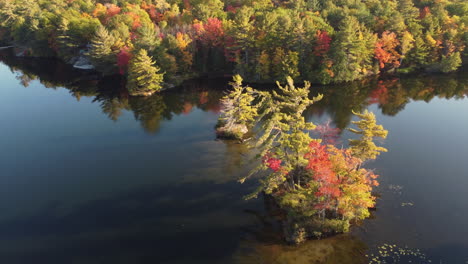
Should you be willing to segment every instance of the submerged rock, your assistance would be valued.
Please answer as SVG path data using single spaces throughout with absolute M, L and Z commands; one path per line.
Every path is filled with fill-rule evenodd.
M 366 263 L 367 259 L 364 253 L 367 247 L 362 241 L 355 237 L 347 235 L 340 235 L 334 237 L 318 240 L 311 240 L 299 245 L 288 245 L 276 243 L 268 243 L 257 241 L 244 241 L 234 255 L 234 263 L 245 264 L 300 264 L 323 263 L 334 263 L 359 264 Z

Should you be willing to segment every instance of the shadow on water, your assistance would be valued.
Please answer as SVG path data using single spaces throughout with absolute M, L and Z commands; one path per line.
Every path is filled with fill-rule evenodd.
M 242 213 L 246 205 L 232 184 L 212 186 L 208 184 L 183 184 L 168 186 L 149 186 L 106 199 L 92 201 L 73 208 L 62 208 L 59 202 L 52 203 L 33 214 L 0 222 L 1 243 L 0 254 L 3 263 L 33 263 L 39 259 L 44 263 L 194 263 L 214 263 L 218 260 L 230 256 L 239 241 L 240 228 L 250 224 Z M 216 192 L 205 193 L 207 189 L 217 189 Z
M 348 234 L 318 241 L 310 241 L 297 247 L 285 245 L 282 241 L 277 224 L 262 210 L 261 199 L 247 203 L 241 199 L 236 183 L 217 185 L 195 183 L 166 186 L 148 186 L 106 199 L 96 200 L 71 208 L 62 207 L 59 201 L 54 202 L 32 214 L 6 220 L 0 222 L 0 259 L 5 263 L 33 263 L 39 259 L 44 263 L 235 263 L 363 263 L 366 246 L 362 241 Z M 209 189 L 216 189 L 216 192 L 205 193 Z

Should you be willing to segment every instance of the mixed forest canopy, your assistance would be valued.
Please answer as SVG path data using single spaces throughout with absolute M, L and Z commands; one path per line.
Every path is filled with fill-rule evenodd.
M 79 57 L 86 57 L 98 71 L 108 74 L 119 73 L 128 77 L 135 87 L 139 87 L 148 80 L 158 81 L 151 88 L 158 91 L 162 83 L 176 84 L 182 80 L 199 75 L 215 73 L 239 73 L 248 81 L 270 83 L 290 76 L 296 81 L 306 80 L 319 83 L 352 81 L 369 75 L 392 71 L 405 72 L 422 69 L 430 71 L 448 72 L 456 70 L 468 57 L 466 46 L 468 42 L 468 2 L 464 0 L 294 0 L 287 1 L 267 0 L 118 0 L 106 1 L 84 0 L 0 0 L 0 40 L 4 45 L 11 44 L 25 49 L 27 55 L 56 57 L 73 64 Z M 145 61 L 131 58 L 141 55 Z M 139 69 L 144 64 L 154 68 Z

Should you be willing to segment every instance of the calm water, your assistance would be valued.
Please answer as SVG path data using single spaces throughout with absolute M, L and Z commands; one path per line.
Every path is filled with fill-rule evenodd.
M 365 255 L 386 242 L 420 249 L 435 263 L 466 263 L 468 258 L 468 78 L 466 71 L 451 75 L 410 77 L 368 81 L 317 89 L 312 93 L 325 92 L 325 99 L 308 110 L 306 118 L 318 123 L 329 121 L 344 130 L 352 119 L 351 110 L 359 111 L 368 108 L 376 113 L 378 121 L 391 133 L 384 144 L 390 151 L 371 164 L 380 176 L 378 209 L 371 218 L 348 234 L 292 247 L 282 244 L 277 225 L 268 215 L 262 199 L 245 201 L 241 198 L 255 187 L 255 180 L 240 185 L 235 180 L 249 169 L 249 150 L 243 145 L 215 140 L 214 128 L 219 111 L 219 100 L 227 86 L 227 80 L 193 81 L 179 88 L 146 98 L 131 98 L 127 96 L 118 77 L 100 80 L 54 61 L 13 58 L 4 52 L 0 54 L 0 263 L 323 263 L 366 263 Z M 345 132 L 341 135 L 344 143 L 349 134 Z

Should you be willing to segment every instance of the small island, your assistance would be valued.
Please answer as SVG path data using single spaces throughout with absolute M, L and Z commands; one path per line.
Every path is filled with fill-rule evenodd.
M 310 84 L 306 81 L 304 87 L 296 87 L 292 78 L 288 76 L 284 86 L 277 82 L 278 91 L 266 92 L 257 91 L 250 87 L 242 87 L 242 77 L 235 75 L 231 84 L 234 90 L 222 99 L 222 113 L 218 122 L 224 125 L 217 127 L 217 133 L 223 137 L 229 136 L 240 140 L 249 128 L 255 130 L 258 134 L 252 147 L 257 148 L 262 161 L 249 175 L 240 179 L 240 183 L 256 174 L 262 175 L 258 189 L 245 198 L 250 199 L 261 193 L 271 197 L 284 214 L 282 221 L 285 239 L 291 243 L 297 244 L 311 237 L 319 238 L 341 233 L 348 232 L 351 224 L 369 217 L 369 208 L 375 207 L 375 198 L 372 194 L 372 187 L 378 185 L 376 173 L 362 167 L 366 161 L 374 159 L 382 152 L 387 152 L 385 148 L 375 145 L 374 138 L 386 138 L 388 131 L 376 123 L 375 115 L 367 110 L 362 113 L 354 113 L 360 120 L 351 122 L 357 127 L 348 130 L 361 137 L 357 139 L 350 139 L 348 148 L 337 147 L 325 138 L 310 138 L 310 131 L 316 129 L 316 125 L 305 120 L 303 114 L 306 108 L 324 98 L 321 94 L 309 100 Z

